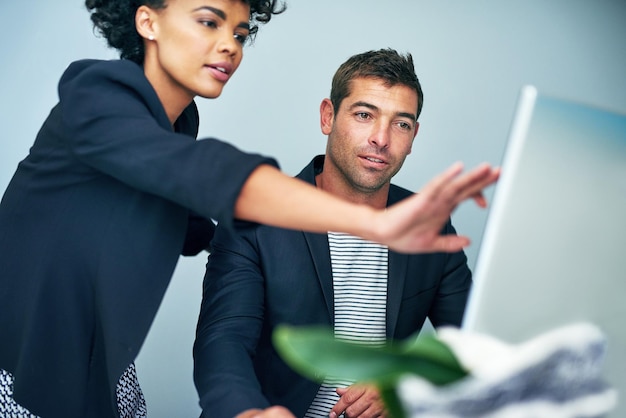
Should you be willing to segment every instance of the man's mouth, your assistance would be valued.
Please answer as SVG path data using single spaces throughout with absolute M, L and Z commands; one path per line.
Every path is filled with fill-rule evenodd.
M 373 162 L 378 163 L 384 163 L 384 161 L 380 159 L 372 157 L 363 157 L 366 159 Z

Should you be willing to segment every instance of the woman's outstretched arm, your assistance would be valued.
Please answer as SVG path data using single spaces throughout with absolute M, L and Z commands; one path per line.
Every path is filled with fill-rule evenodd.
M 345 232 L 387 245 L 391 249 L 401 252 L 456 252 L 469 245 L 469 238 L 458 235 L 439 235 L 440 231 L 456 207 L 465 200 L 472 199 L 481 207 L 487 206 L 481 190 L 497 181 L 500 170 L 485 163 L 463 174 L 462 163 L 456 163 L 433 179 L 417 194 L 384 210 L 377 210 L 365 205 L 357 205 L 340 199 L 300 180 L 288 176 L 268 165 L 261 165 L 251 174 L 241 191 L 235 206 L 235 217 L 274 226 L 323 233 L 330 231 Z

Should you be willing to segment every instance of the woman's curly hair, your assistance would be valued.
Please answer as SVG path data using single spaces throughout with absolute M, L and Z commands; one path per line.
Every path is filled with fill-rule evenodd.
M 138 8 L 142 5 L 146 5 L 154 9 L 162 9 L 166 7 L 166 0 L 86 0 L 85 5 L 90 12 L 94 28 L 106 39 L 109 46 L 119 51 L 121 58 L 128 59 L 142 65 L 144 59 L 144 43 L 142 38 L 138 33 L 135 26 L 135 15 Z M 281 13 L 286 9 L 285 5 L 279 4 L 278 0 L 240 0 L 250 6 L 250 39 L 253 40 L 260 24 L 264 24 L 270 21 L 272 15 Z

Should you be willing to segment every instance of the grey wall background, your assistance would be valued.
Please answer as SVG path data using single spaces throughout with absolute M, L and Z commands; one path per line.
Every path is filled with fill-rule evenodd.
M 224 138 L 243 149 L 276 156 L 285 172 L 295 175 L 314 154 L 324 152 L 325 139 L 319 131 L 318 105 L 329 94 L 330 80 L 336 68 L 352 54 L 371 49 L 390 47 L 413 54 L 425 94 L 425 104 L 413 152 L 394 181 L 398 184 L 416 190 L 437 173 L 458 159 L 471 166 L 484 161 L 499 164 L 520 86 L 532 83 L 545 92 L 626 113 L 626 0 L 531 0 L 502 2 L 498 0 L 394 0 L 382 1 L 290 0 L 288 11 L 260 30 L 256 43 L 247 49 L 243 64 L 218 100 L 198 100 L 201 116 L 200 135 Z M 103 40 L 93 35 L 88 15 L 81 1 L 46 2 L 23 0 L 0 3 L 0 127 L 0 190 L 4 190 L 18 162 L 25 156 L 43 120 L 57 100 L 56 83 L 70 61 L 81 58 L 115 58 L 115 52 L 107 49 Z M 150 418 L 198 416 L 197 397 L 193 386 L 191 349 L 200 300 L 205 255 L 181 260 L 161 308 L 136 364 L 148 404 Z M 487 212 L 465 203 L 452 216 L 458 230 L 474 239 L 467 253 L 473 268 Z

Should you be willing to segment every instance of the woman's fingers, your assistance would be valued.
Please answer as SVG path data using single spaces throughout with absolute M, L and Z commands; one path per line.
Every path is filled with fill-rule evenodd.
M 448 207 L 450 211 L 460 203 L 470 198 L 474 200 L 479 206 L 484 207 L 487 205 L 482 191 L 488 186 L 492 184 L 498 179 L 500 172 L 500 168 L 493 168 L 488 164 L 482 164 L 465 173 L 461 173 L 462 169 L 462 163 L 455 163 L 441 174 L 428 183 L 421 193 L 425 199 L 431 199 L 444 207 Z

